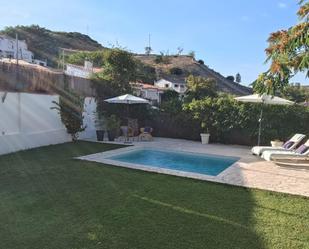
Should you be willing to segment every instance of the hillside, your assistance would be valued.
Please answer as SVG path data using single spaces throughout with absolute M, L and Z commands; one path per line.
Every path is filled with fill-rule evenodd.
M 223 92 L 232 93 L 232 94 L 241 95 L 249 94 L 252 92 L 251 88 L 242 85 L 232 81 L 226 79 L 224 76 L 205 65 L 200 63 L 189 56 L 184 55 L 176 56 L 171 56 L 165 57 L 166 61 L 162 63 L 157 62 L 158 55 L 152 55 L 148 56 L 146 55 L 136 55 L 134 56 L 142 62 L 142 63 L 151 67 L 155 68 L 156 74 L 157 79 L 163 78 L 171 81 L 178 82 L 185 82 L 185 78 L 191 74 L 195 76 L 208 77 L 214 78 L 217 82 L 218 89 Z
M 103 46 L 96 41 L 92 39 L 88 36 L 77 32 L 62 32 L 52 31 L 41 27 L 36 25 L 30 26 L 24 26 L 8 27 L 1 31 L 0 33 L 14 38 L 16 33 L 18 34 L 20 40 L 24 40 L 27 42 L 29 50 L 34 53 L 35 58 L 44 60 L 47 59 L 48 65 L 52 67 L 56 67 L 58 63 L 59 53 L 59 48 L 64 48 L 78 50 L 84 50 L 91 51 L 103 49 Z
M 178 56 L 166 56 L 154 55 L 134 54 L 134 57 L 141 63 L 138 63 L 138 79 L 144 82 L 151 83 L 161 78 L 177 82 L 184 82 L 186 77 L 191 74 L 203 77 L 211 77 L 216 79 L 218 88 L 221 91 L 238 95 L 244 95 L 249 94 L 252 92 L 251 88 L 246 87 L 234 82 L 228 80 L 219 73 L 211 69 L 207 66 L 198 62 L 191 57 L 182 55 Z M 98 51 L 106 48 L 88 36 L 77 32 L 58 32 L 49 30 L 36 25 L 24 26 L 9 27 L 2 31 L 0 33 L 14 38 L 16 33 L 18 33 L 19 39 L 24 40 L 27 42 L 29 50 L 32 51 L 37 59 L 47 60 L 50 67 L 57 67 L 59 59 L 60 48 L 64 48 L 82 51 Z M 83 65 L 83 58 L 79 63 Z

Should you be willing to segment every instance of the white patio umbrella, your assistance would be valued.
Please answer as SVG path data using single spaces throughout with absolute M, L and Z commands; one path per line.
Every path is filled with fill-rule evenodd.
M 109 103 L 116 104 L 149 104 L 149 101 L 145 99 L 131 95 L 132 94 L 127 94 L 119 96 L 112 98 L 106 99 L 105 101 Z
M 124 104 L 128 105 L 137 104 L 149 104 L 149 101 L 145 99 L 135 96 L 134 96 L 130 94 L 126 94 L 124 95 L 119 96 L 112 98 L 106 99 L 105 102 L 112 104 Z M 129 108 L 127 108 L 127 113 L 129 113 Z
M 273 96 L 265 94 L 260 95 L 258 94 L 252 94 L 254 95 L 249 95 L 240 97 L 236 97 L 235 100 L 242 102 L 253 103 L 259 103 L 273 105 L 290 105 L 294 104 L 294 102 L 275 96 Z M 262 124 L 263 112 L 263 108 L 261 108 L 260 117 L 258 121 L 259 123 L 258 143 L 258 147 L 260 145 L 260 141 Z

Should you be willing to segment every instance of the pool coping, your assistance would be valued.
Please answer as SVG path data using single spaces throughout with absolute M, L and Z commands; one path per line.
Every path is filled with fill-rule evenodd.
M 178 149 L 161 149 L 155 146 L 145 146 L 141 145 L 139 146 L 133 146 L 102 152 L 92 154 L 84 156 L 78 157 L 76 159 L 89 161 L 106 164 L 118 167 L 122 167 L 132 169 L 145 171 L 150 172 L 176 176 L 194 179 L 211 181 L 216 182 L 227 183 L 223 181 L 226 171 L 233 167 L 237 167 L 239 164 L 240 157 L 223 155 L 210 153 L 194 152 L 188 150 Z M 129 163 L 111 159 L 109 159 L 110 157 L 117 156 L 139 150 L 143 150 L 152 149 L 158 151 L 180 153 L 182 152 L 193 155 L 233 158 L 237 161 L 232 164 L 215 176 L 210 175 L 177 170 L 162 168 L 150 165 L 144 166 L 141 164 Z

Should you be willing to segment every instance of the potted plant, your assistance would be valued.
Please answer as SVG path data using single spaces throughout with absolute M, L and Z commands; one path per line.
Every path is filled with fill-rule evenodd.
M 205 133 L 201 133 L 200 136 L 201 136 L 201 140 L 202 144 L 208 144 L 209 142 L 210 135 L 208 129 L 207 127 L 206 129 L 206 125 L 205 122 L 202 122 L 201 126 L 203 130 L 207 131 Z
M 108 134 L 109 141 L 114 141 L 119 132 L 120 126 L 120 122 L 119 118 L 115 115 L 110 115 L 106 120 L 106 126 Z
M 96 131 L 97 141 L 103 141 L 104 137 L 105 123 L 105 121 L 103 115 L 102 115 L 97 112 L 96 114 L 95 125 Z

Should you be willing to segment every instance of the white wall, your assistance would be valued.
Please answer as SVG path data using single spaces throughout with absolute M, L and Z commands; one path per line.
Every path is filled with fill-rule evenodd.
M 86 68 L 79 66 L 68 64 L 66 66 L 65 74 L 71 76 L 73 76 L 83 78 L 90 78 L 90 77 L 92 74 L 92 69 Z
M 96 132 L 95 123 L 96 113 L 95 115 L 96 109 L 96 103 L 94 98 L 90 97 L 86 97 L 84 101 L 83 123 L 83 125 L 87 127 L 86 128 L 83 132 L 79 133 L 79 139 L 96 139 Z
M 57 110 L 53 110 L 50 108 L 56 105 L 51 102 L 53 101 L 58 101 L 60 98 L 56 95 L 46 95 L 22 93 L 7 93 L 3 103 L 2 98 L 5 92 L 0 92 L 0 154 L 4 154 L 21 150 L 47 145 L 67 142 L 71 140 L 70 134 L 68 135 L 64 126 L 61 121 L 60 116 Z

